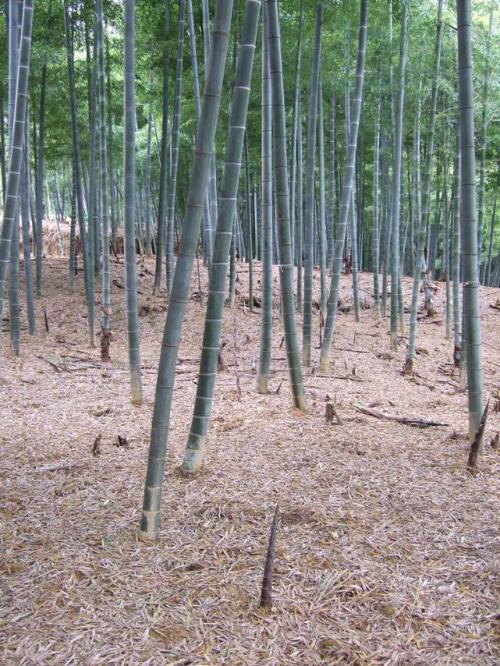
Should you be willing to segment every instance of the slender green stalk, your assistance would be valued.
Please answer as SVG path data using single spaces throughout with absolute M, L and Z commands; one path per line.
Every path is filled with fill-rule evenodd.
M 474 123 L 472 45 L 471 4 L 470 0 L 457 0 L 458 58 L 459 116 L 461 168 L 460 207 L 462 242 L 464 323 L 464 331 L 467 373 L 469 420 L 469 436 L 472 441 L 480 425 L 483 410 L 482 403 L 483 388 L 482 383 L 479 283 L 478 248 L 476 205 L 476 169 L 474 145 Z
M 164 249 L 165 226 L 166 220 L 167 184 L 168 166 L 168 119 L 169 97 L 168 84 L 169 64 L 168 40 L 170 21 L 170 0 L 164 0 L 164 12 L 163 35 L 164 40 L 162 60 L 163 87 L 162 92 L 162 128 L 161 145 L 160 168 L 159 189 L 158 212 L 156 245 L 155 249 L 156 253 L 154 285 L 154 291 L 160 288 L 162 275 L 162 261 Z
M 379 93 L 377 100 L 375 120 L 375 133 L 374 156 L 373 179 L 373 220 L 372 243 L 373 281 L 373 295 L 376 318 L 379 319 L 381 315 L 380 302 L 379 271 L 380 271 L 380 241 L 379 218 L 379 195 L 380 163 L 380 114 L 381 102 Z
M 296 261 L 297 216 L 296 204 L 297 192 L 297 144 L 298 126 L 301 121 L 298 115 L 298 102 L 300 95 L 301 65 L 302 61 L 302 43 L 303 21 L 303 0 L 301 0 L 297 44 L 296 66 L 295 75 L 295 88 L 293 112 L 292 137 L 291 179 L 290 184 L 290 216 L 292 247 L 292 256 Z
M 197 135 L 195 150 L 177 261 L 174 273 L 172 288 L 163 337 L 156 389 L 140 531 L 141 536 L 146 539 L 157 539 L 159 534 L 160 510 L 171 408 L 175 378 L 175 370 L 182 331 L 182 325 L 189 296 L 192 273 L 200 229 L 204 198 L 208 182 L 210 161 L 214 142 L 221 95 L 233 5 L 232 0 L 217 0 L 210 60 L 206 75 L 204 99 Z
M 102 225 L 102 307 L 101 330 L 101 359 L 105 361 L 109 360 L 111 303 L 110 298 L 110 267 L 109 244 L 108 209 L 108 185 L 106 129 L 106 104 L 105 81 L 104 46 L 103 21 L 103 0 L 96 0 L 97 21 L 96 26 L 97 53 L 98 59 L 99 125 L 99 160 L 100 176 L 99 180 L 100 186 L 100 217 Z
M 267 393 L 271 360 L 272 332 L 272 213 L 272 134 L 271 97 L 271 86 L 268 45 L 266 35 L 265 14 L 263 14 L 262 41 L 262 120 L 261 153 L 262 203 L 261 215 L 262 227 L 262 300 L 260 356 L 256 387 L 258 392 L 262 394 Z
M 76 200 L 77 197 L 76 192 L 76 173 L 75 160 L 73 155 L 72 160 L 71 198 L 70 225 L 70 237 L 69 260 L 69 279 L 70 289 L 73 290 L 77 266 L 76 265 L 77 261 L 76 256 L 76 223 L 77 219 Z
M 109 191 L 110 213 L 111 241 L 111 245 L 114 251 L 117 252 L 117 229 L 118 223 L 116 215 L 116 190 L 114 186 L 114 176 L 115 172 L 113 158 L 113 119 L 111 110 L 112 104 L 111 67 L 109 52 L 109 40 L 106 35 L 105 38 L 106 83 L 107 109 L 107 158 Z
M 336 235 L 331 285 L 328 301 L 326 322 L 320 358 L 320 372 L 327 372 L 328 368 L 335 324 L 340 283 L 340 275 L 342 264 L 344 246 L 351 193 L 353 185 L 359 123 L 362 99 L 364 75 L 364 66 L 366 46 L 367 18 L 367 12 L 368 4 L 367 0 L 360 0 L 360 14 L 356 68 L 356 80 L 351 112 L 348 147 L 342 182 L 342 191 L 338 227 Z
M 124 179 L 123 183 L 124 193 L 125 258 L 126 264 L 127 331 L 128 335 L 128 347 L 131 393 L 131 400 L 133 404 L 142 404 L 142 389 L 137 301 L 137 280 L 135 234 L 136 201 L 135 146 L 136 109 L 135 100 L 135 0 L 125 0 L 124 13 L 124 26 L 125 30 L 124 49 Z
M 254 289 L 253 268 L 254 249 L 253 244 L 252 216 L 251 205 L 250 179 L 249 170 L 248 147 L 248 140 L 246 132 L 245 135 L 244 147 L 245 161 L 245 215 L 247 234 L 247 258 L 249 283 L 248 302 L 250 312 L 253 312 Z
M 98 243 L 96 243 L 97 229 L 96 231 L 97 209 L 97 179 L 96 174 L 97 170 L 96 151 L 96 93 L 97 71 L 97 46 L 94 32 L 93 55 L 90 67 L 89 108 L 89 162 L 88 193 L 89 197 L 88 204 L 88 262 L 91 269 L 88 274 L 88 299 L 92 306 L 92 312 L 89 323 L 90 338 L 91 346 L 95 347 L 95 317 L 94 313 L 96 262 L 96 252 L 98 255 Z M 99 257 L 97 257 L 97 265 L 99 265 Z
M 478 192 L 478 259 L 481 270 L 481 259 L 483 242 L 484 210 L 484 197 L 485 191 L 486 169 L 487 133 L 488 124 L 487 115 L 488 92 L 491 73 L 491 47 L 493 27 L 493 17 L 494 3 L 490 1 L 489 21 L 489 25 L 486 48 L 486 59 L 482 89 L 481 112 L 481 123 L 479 143 L 480 145 L 480 174 Z
M 392 209 L 391 262 L 391 347 L 393 351 L 397 351 L 398 337 L 398 321 L 399 307 L 398 298 L 399 292 L 398 287 L 400 275 L 400 236 L 399 232 L 401 221 L 401 198 L 402 152 L 404 102 L 405 88 L 405 75 L 407 56 L 407 0 L 402 0 L 400 45 L 399 80 L 396 119 L 394 153 L 393 184 Z
M 430 107 L 430 115 L 426 146 L 427 148 L 422 192 L 420 216 L 418 220 L 417 241 L 415 268 L 413 280 L 408 347 L 403 371 L 407 374 L 412 374 L 416 345 L 416 335 L 418 298 L 420 287 L 422 265 L 425 263 L 424 252 L 426 237 L 426 229 L 429 205 L 433 153 L 439 77 L 440 71 L 442 36 L 442 0 L 439 0 L 434 57 L 435 63 L 432 84 Z M 420 113 L 420 103 L 419 101 L 418 113 Z
M 313 280 L 314 258 L 313 241 L 314 219 L 314 181 L 317 127 L 319 76 L 321 53 L 322 4 L 318 3 L 316 9 L 316 21 L 314 47 L 309 95 L 309 101 L 307 123 L 306 172 L 306 184 L 304 230 L 304 285 L 302 362 L 307 367 L 311 367 L 312 315 Z
M 444 123 L 443 128 L 443 212 L 444 216 L 443 261 L 443 277 L 445 281 L 445 337 L 448 341 L 451 337 L 451 295 L 450 272 L 450 223 L 451 207 L 448 200 L 448 168 L 447 137 L 446 126 Z
M 152 212 L 151 195 L 151 146 L 152 124 L 152 104 L 149 100 L 148 119 L 147 144 L 146 155 L 145 195 L 145 243 L 146 245 L 145 250 L 148 255 L 150 255 L 152 251 L 153 233 Z
M 305 394 L 297 338 L 293 289 L 293 260 L 291 248 L 288 182 L 288 167 L 286 144 L 286 129 L 280 30 L 277 0 L 265 0 L 265 7 L 268 32 L 272 98 L 273 136 L 274 176 L 276 196 L 277 222 L 282 310 L 282 315 L 291 387 L 295 408 L 306 409 Z
M 493 237 L 495 226 L 496 211 L 497 201 L 498 187 L 495 191 L 495 193 L 492 216 L 491 220 L 490 229 L 487 260 L 485 278 L 485 284 L 491 287 L 492 257 L 493 241 Z
M 351 268 L 353 283 L 353 300 L 355 321 L 360 322 L 359 286 L 358 265 L 359 265 L 358 254 L 358 231 L 357 210 L 355 198 L 356 184 L 354 181 L 351 193 L 351 200 L 349 213 L 351 234 Z
M 201 465 L 204 447 L 206 441 L 216 379 L 218 354 L 223 321 L 225 288 L 233 221 L 235 213 L 250 90 L 260 6 L 260 0 L 247 0 L 242 32 L 237 72 L 232 94 L 231 115 L 219 210 L 209 285 L 209 289 L 202 350 L 195 403 L 190 432 L 181 469 L 189 473 L 195 473 Z
M 194 20 L 193 13 L 192 0 L 188 0 L 188 19 L 190 43 L 192 69 L 193 91 L 195 106 L 195 113 L 196 127 L 198 127 L 199 119 L 201 112 L 201 105 L 199 75 Z M 211 248 L 211 235 L 212 224 L 210 218 L 210 205 L 209 194 L 207 190 L 204 204 L 203 227 L 202 233 L 203 239 L 203 244 L 205 248 Z M 211 251 L 207 253 L 211 255 Z
M 6 188 L 6 174 L 7 170 L 6 163 L 6 143 L 5 128 L 4 105 L 4 101 L 2 89 L 0 86 L 0 165 L 1 171 L 2 193 L 2 200 L 5 204 Z
M 38 131 L 37 164 L 35 179 L 36 197 L 36 224 L 37 228 L 36 247 L 36 295 L 41 297 L 42 289 L 42 270 L 43 248 L 43 233 L 42 229 L 44 205 L 43 194 L 44 196 L 44 158 L 45 136 L 45 109 L 46 89 L 47 63 L 45 58 L 43 63 L 41 72 L 40 95 L 39 118 Z
M 175 83 L 174 108 L 172 130 L 171 153 L 171 162 L 169 192 L 169 201 L 167 219 L 166 267 L 167 290 L 170 295 L 172 284 L 174 265 L 174 222 L 179 151 L 182 84 L 183 64 L 184 24 L 185 4 L 185 0 L 179 0 L 178 29 Z
M 461 362 L 462 348 L 461 311 L 462 311 L 460 285 L 460 209 L 460 157 L 458 128 L 457 126 L 456 137 L 456 148 L 454 166 L 454 187 L 453 210 L 452 254 L 453 306 L 453 327 L 454 335 L 453 339 L 454 345 L 453 354 L 454 366 L 459 367 Z
M 321 322 L 324 322 L 326 315 L 327 292 L 326 277 L 326 256 L 327 250 L 326 227 L 326 199 L 325 176 L 324 137 L 323 110 L 323 102 L 322 85 L 320 81 L 319 85 L 318 108 L 318 134 L 319 156 L 319 186 L 320 190 L 319 213 L 319 252 L 320 274 L 320 306 Z
M 328 269 L 331 270 L 333 257 L 337 199 L 336 192 L 336 101 L 335 94 L 331 95 L 330 102 L 329 135 L 329 154 L 330 158 L 329 163 L 329 199 L 328 222 L 326 231 L 327 235 L 327 253 L 326 264 Z
M 72 24 L 68 0 L 65 0 L 64 18 L 66 41 L 67 62 L 70 103 L 71 124 L 72 132 L 72 144 L 74 163 L 74 175 L 80 237 L 80 242 L 83 258 L 84 280 L 87 302 L 89 334 L 89 340 L 92 347 L 94 343 L 94 304 L 89 291 L 89 271 L 93 269 L 88 263 L 88 252 L 87 235 L 85 225 L 85 209 L 81 170 L 80 146 L 77 116 L 77 106 L 74 67 L 74 56 L 72 32 Z
M 25 123 L 25 141 L 20 188 L 21 216 L 22 222 L 23 251 L 25 283 L 26 302 L 28 321 L 28 326 L 30 335 L 34 335 L 36 331 L 36 327 L 35 308 L 33 296 L 33 282 L 31 261 L 30 240 L 30 221 L 29 217 L 30 197 L 30 181 L 29 158 L 29 141 L 28 122 Z
M 295 252 L 296 256 L 297 270 L 297 289 L 296 304 L 297 310 L 301 310 L 303 302 L 302 286 L 303 286 L 303 186 L 303 162 L 302 139 L 302 120 L 301 115 L 302 104 L 299 90 L 297 101 L 297 115 L 298 119 L 297 128 L 297 168 L 298 172 L 297 183 L 297 212 L 296 235 L 297 239 Z
M 9 161 L 4 213 L 0 236 L 0 322 L 2 315 L 6 276 L 14 235 L 14 228 L 17 223 L 17 209 L 21 167 L 22 163 L 28 92 L 28 84 L 31 44 L 31 40 L 33 9 L 33 0 L 25 0 L 23 8 L 20 46 L 16 82 L 16 91 L 14 105 L 14 121 L 9 153 Z
M 12 240 L 10 252 L 9 275 L 9 319 L 11 344 L 15 354 L 19 356 L 20 344 L 20 316 L 19 293 L 19 214 L 17 209 L 12 232 Z M 9 76 L 11 80 L 17 81 L 19 57 L 20 22 L 22 18 L 22 6 L 15 0 L 10 0 L 8 9 L 9 17 L 8 33 L 9 45 Z M 13 91 L 13 96 L 9 100 L 9 137 L 12 145 L 15 105 L 15 96 L 18 90 L 9 88 L 9 96 Z

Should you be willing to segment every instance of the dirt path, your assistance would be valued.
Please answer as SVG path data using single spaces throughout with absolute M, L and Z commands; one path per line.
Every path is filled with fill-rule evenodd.
M 499 454 L 492 451 L 488 439 L 500 429 L 500 414 L 490 414 L 480 476 L 467 476 L 466 397 L 451 372 L 452 344 L 444 339 L 444 325 L 425 320 L 419 327 L 415 379 L 403 378 L 404 341 L 396 355 L 389 355 L 388 321 L 376 324 L 372 309 L 363 310 L 361 323 L 355 325 L 352 313 L 340 313 L 330 377 L 307 371 L 308 414 L 291 409 L 277 307 L 275 311 L 273 375 L 267 397 L 254 392 L 260 316 L 237 304 L 237 354 L 242 396 L 238 398 L 233 360 L 232 317 L 228 315 L 224 333 L 227 370 L 219 376 L 205 467 L 194 480 L 177 473 L 190 423 L 204 308 L 195 298 L 190 302 L 180 356 L 163 505 L 161 541 L 152 547 L 137 541 L 136 532 L 141 501 L 159 348 L 165 314 L 165 295 L 150 297 L 153 263 L 144 263 L 140 275 L 141 339 L 146 404 L 139 408 L 129 405 L 123 288 L 113 285 L 112 364 L 102 366 L 97 351 L 88 349 L 82 292 L 69 293 L 66 262 L 52 258 L 45 269 L 45 295 L 38 307 L 39 336 L 32 340 L 23 332 L 21 358 L 15 359 L 8 347 L 8 333 L 1 338 L 0 469 L 0 660 L 6 664 L 338 664 L 498 664 L 499 551 L 498 546 Z M 482 319 L 486 392 L 492 395 L 500 386 L 500 313 L 488 306 L 500 296 L 500 290 L 483 289 Z M 277 500 L 283 513 L 278 543 L 273 612 L 264 614 L 257 606 L 270 521 Z M 364 415 L 353 408 L 357 401 L 394 414 L 443 421 L 450 427 L 421 429 Z M 344 425 L 326 425 L 324 417 L 326 395 L 334 398 Z M 363 299 L 369 301 L 371 275 L 361 276 Z M 91 456 L 92 443 L 102 434 L 102 455 Z M 113 265 L 113 279 L 123 286 L 123 266 Z M 246 268 L 240 265 L 238 289 L 245 294 Z M 350 280 L 344 277 L 342 302 L 350 301 Z M 114 447 L 118 434 L 129 438 L 129 449 Z M 443 285 L 435 296 L 438 312 L 443 313 Z M 44 331 L 42 304 L 46 307 L 50 331 Z M 407 302 L 412 282 L 403 281 Z

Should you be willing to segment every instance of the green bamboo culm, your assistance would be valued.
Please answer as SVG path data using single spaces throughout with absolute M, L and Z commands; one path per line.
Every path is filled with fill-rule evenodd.
M 312 315 L 314 255 L 313 233 L 314 229 L 315 173 L 315 164 L 317 132 L 319 78 L 321 51 L 322 4 L 318 3 L 316 10 L 316 22 L 314 48 L 309 95 L 307 123 L 306 168 L 306 182 L 304 228 L 304 279 L 303 302 L 303 331 L 302 358 L 303 366 L 311 367 Z
M 37 165 L 35 177 L 35 205 L 36 227 L 37 231 L 36 236 L 36 294 L 38 298 L 42 293 L 42 271 L 43 249 L 43 230 L 44 192 L 44 173 L 45 121 L 46 78 L 47 76 L 47 60 L 46 56 L 42 65 L 41 75 L 40 90 L 39 123 L 37 154 Z
M 272 331 L 272 217 L 273 212 L 272 203 L 272 129 L 271 100 L 271 84 L 268 47 L 266 36 L 265 12 L 263 13 L 262 30 L 262 127 L 261 144 L 261 167 L 262 189 L 261 215 L 262 223 L 262 301 L 261 324 L 260 352 L 259 365 L 256 386 L 257 391 L 262 394 L 267 394 L 271 361 Z
M 14 224 L 17 219 L 17 212 L 20 175 L 22 163 L 26 114 L 28 95 L 28 85 L 31 45 L 33 6 L 33 0 L 25 0 L 23 7 L 21 34 L 16 82 L 16 90 L 14 106 L 14 125 L 10 145 L 4 213 L 0 236 L 0 322 L 3 309 L 3 304 L 7 270 L 9 263 Z
M 85 210 L 81 170 L 81 160 L 79 134 L 78 128 L 74 65 L 74 51 L 72 33 L 72 23 L 68 0 L 65 0 L 64 9 L 64 20 L 66 43 L 68 78 L 70 97 L 70 106 L 72 141 L 73 157 L 74 181 L 77 207 L 81 249 L 83 258 L 84 281 L 87 304 L 90 346 L 94 346 L 94 300 L 89 288 L 89 272 L 94 269 L 89 264 L 87 234 L 85 223 Z M 70 278 L 71 285 L 74 280 L 73 274 Z M 76 245 L 75 250 L 75 271 L 76 269 Z
M 97 44 L 94 38 L 92 63 L 91 67 L 89 99 L 89 151 L 88 196 L 88 262 L 90 267 L 95 266 L 96 243 L 97 195 L 97 182 L 96 173 L 97 169 L 96 154 L 96 92 L 97 70 Z M 91 269 L 88 273 L 88 285 L 87 290 L 89 303 L 94 307 L 95 289 L 95 271 Z M 94 316 L 92 315 L 90 324 L 91 346 L 94 347 L 95 343 L 95 337 Z
M 159 535 L 161 496 L 163 484 L 168 434 L 178 352 L 181 337 L 183 320 L 188 300 L 192 274 L 200 230 L 203 207 L 210 169 L 210 163 L 215 137 L 233 7 L 233 0 L 217 0 L 210 57 L 206 74 L 203 105 L 198 128 L 195 151 L 186 203 L 186 209 L 181 234 L 179 252 L 174 272 L 171 294 L 162 343 L 156 388 L 140 530 L 140 536 L 147 540 L 156 540 Z
M 123 184 L 124 194 L 125 259 L 126 263 L 126 288 L 128 347 L 131 394 L 131 400 L 133 404 L 142 404 L 142 387 L 139 340 L 139 323 L 137 305 L 137 279 L 135 233 L 136 201 L 135 146 L 136 109 L 135 104 L 135 0 L 125 0 L 124 9 L 124 26 L 125 30 L 124 49 L 124 180 Z
M 297 144 L 298 124 L 300 120 L 298 116 L 298 99 L 300 95 L 301 48 L 303 21 L 303 0 L 301 0 L 297 44 L 296 68 L 295 79 L 295 89 L 293 109 L 292 138 L 291 173 L 290 188 L 290 212 L 291 222 L 292 256 L 295 261 L 296 253 L 297 225 L 297 208 L 296 204 L 297 190 Z M 296 303 L 297 308 L 301 307 Z
M 379 211 L 379 199 L 380 161 L 380 112 L 381 108 L 380 89 L 379 85 L 379 93 L 377 99 L 375 119 L 373 182 L 373 221 L 372 244 L 373 287 L 373 295 L 375 314 L 378 321 L 381 316 L 380 288 L 379 284 L 380 260 L 380 234 Z
M 456 150 L 454 164 L 454 181 L 452 243 L 451 271 L 453 284 L 452 288 L 453 302 L 453 358 L 455 367 L 459 367 L 461 359 L 462 347 L 461 314 L 460 265 L 460 156 L 458 126 L 456 129 Z
M 328 271 L 331 269 L 333 258 L 336 212 L 336 143 L 335 139 L 336 131 L 336 99 L 335 94 L 332 94 L 330 100 L 329 135 L 329 203 L 327 233 L 327 257 L 326 262 Z
M 318 218 L 319 226 L 319 249 L 320 271 L 320 307 L 321 325 L 324 321 L 326 316 L 327 290 L 326 279 L 326 261 L 327 249 L 326 226 L 326 199 L 325 176 L 324 137 L 323 108 L 323 101 L 322 82 L 319 83 L 318 106 L 318 135 L 319 157 L 319 185 L 320 193 L 319 214 Z
M 169 77 L 169 61 L 168 38 L 170 26 L 170 0 L 164 0 L 163 35 L 164 42 L 162 52 L 162 125 L 159 186 L 158 203 L 157 231 L 155 249 L 155 270 L 154 285 L 153 292 L 161 287 L 162 269 L 162 260 L 164 248 L 166 216 L 168 168 L 168 125 L 169 91 L 168 83 Z
M 464 331 L 467 373 L 469 422 L 469 438 L 473 439 L 481 423 L 483 396 L 481 354 L 478 246 L 476 198 L 476 165 L 475 161 L 472 45 L 471 0 L 457 0 L 458 58 L 460 157 L 461 180 L 460 185 L 460 212 L 462 243 Z
M 297 338 L 293 286 L 293 263 L 290 226 L 287 148 L 282 61 L 280 31 L 278 12 L 278 0 L 266 0 L 265 5 L 268 43 L 270 60 L 273 131 L 274 179 L 276 186 L 275 202 L 277 210 L 278 250 L 282 308 L 282 315 L 287 354 L 287 360 L 293 399 L 296 408 L 306 409 L 305 393 Z
M 426 154 L 421 201 L 420 210 L 420 216 L 417 220 L 417 233 L 415 261 L 410 314 L 409 340 L 403 372 L 407 374 L 412 374 L 416 347 L 417 310 L 422 267 L 426 237 L 426 231 L 429 206 L 432 169 L 432 161 L 434 149 L 434 140 L 439 80 L 441 56 L 442 36 L 442 0 L 439 0 L 434 55 L 434 69 L 430 105 L 430 114 L 426 145 Z M 420 112 L 420 100 L 417 109 L 418 115 Z
M 166 265 L 166 271 L 167 293 L 171 292 L 174 267 L 174 236 L 176 189 L 179 155 L 180 122 L 181 116 L 181 102 L 183 67 L 184 23 L 185 9 L 185 0 L 179 0 L 178 27 L 177 52 L 176 62 L 174 108 L 172 130 L 171 153 L 172 151 L 169 187 L 169 199 L 167 217 Z
M 487 112 L 489 81 L 491 76 L 491 49 L 493 26 L 494 2 L 491 0 L 489 11 L 489 24 L 486 48 L 486 58 L 482 88 L 480 138 L 479 136 L 480 150 L 480 166 L 479 170 L 480 176 L 477 200 L 478 224 L 478 259 L 481 275 L 481 262 L 483 243 L 484 209 L 486 170 L 487 136 L 488 121 L 487 116 Z M 484 266 L 486 272 L 486 262 Z
M 99 137 L 99 165 L 100 175 L 99 179 L 100 189 L 100 211 L 102 227 L 102 306 L 101 329 L 101 359 L 105 361 L 109 360 L 111 303 L 110 298 L 110 266 L 109 243 L 108 206 L 108 184 L 106 128 L 106 102 L 105 79 L 104 47 L 103 0 L 96 0 L 97 21 L 96 26 L 97 52 L 98 57 Z
M 395 132 L 392 205 L 391 216 L 392 222 L 391 245 L 391 314 L 390 331 L 391 349 L 397 352 L 398 338 L 399 291 L 400 269 L 400 236 L 399 232 L 401 221 L 401 185 L 402 163 L 403 118 L 404 112 L 405 78 L 407 55 L 407 1 L 403 0 L 401 18 L 399 77 Z
M 336 318 L 343 254 L 354 176 L 358 132 L 362 101 L 364 76 L 364 66 L 366 46 L 367 20 L 367 12 L 368 0 L 361 0 L 356 67 L 356 75 L 355 87 L 350 117 L 349 136 L 346 160 L 342 181 L 342 189 L 338 225 L 336 231 L 334 243 L 334 253 L 331 286 L 328 300 L 326 321 L 320 357 L 320 372 L 328 372 L 330 353 L 332 344 Z
M 25 124 L 25 142 L 23 158 L 23 171 L 21 176 L 20 193 L 23 242 L 24 268 L 26 299 L 26 303 L 29 331 L 30 335 L 34 335 L 36 331 L 36 325 L 35 308 L 33 296 L 33 281 L 31 261 L 30 240 L 30 182 L 29 159 L 28 123 Z
M 195 473 L 201 466 L 211 412 L 216 378 L 219 347 L 224 314 L 225 291 L 233 224 L 236 207 L 249 99 L 261 0 L 246 0 L 236 76 L 232 94 L 231 114 L 222 185 L 218 209 L 218 216 L 209 283 L 209 288 L 202 349 L 196 396 L 190 431 L 181 468 L 188 473 Z
M 15 355 L 19 355 L 20 347 L 20 315 L 19 292 L 19 208 L 17 209 L 12 230 L 12 240 L 10 248 L 9 275 L 9 317 L 11 345 Z M 15 107 L 16 90 L 19 56 L 19 49 L 20 23 L 22 19 L 22 6 L 15 0 L 9 0 L 8 7 L 8 45 L 9 61 L 8 65 L 9 73 L 9 139 L 12 144 Z

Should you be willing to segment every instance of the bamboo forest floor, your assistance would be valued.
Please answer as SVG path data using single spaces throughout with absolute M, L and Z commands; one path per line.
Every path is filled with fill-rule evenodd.
M 464 471 L 468 453 L 466 396 L 452 372 L 452 345 L 444 339 L 443 308 L 444 286 L 439 283 L 435 301 L 439 315 L 419 323 L 415 378 L 403 378 L 404 339 L 397 354 L 389 354 L 388 319 L 377 325 L 372 309 L 363 309 L 361 323 L 355 324 L 352 312 L 339 314 L 332 368 L 327 378 L 308 370 L 305 377 L 309 410 L 305 415 L 291 408 L 277 306 L 274 311 L 273 370 L 268 396 L 254 392 L 259 343 L 259 309 L 251 314 L 243 303 L 247 267 L 239 264 L 235 316 L 226 311 L 224 360 L 228 368 L 219 375 L 205 466 L 197 477 L 188 479 L 178 472 L 192 411 L 204 309 L 199 300 L 196 271 L 180 353 L 163 502 L 161 540 L 152 546 L 137 539 L 157 364 L 165 313 L 165 294 L 151 296 L 153 261 L 140 261 L 141 341 L 145 404 L 136 408 L 129 404 L 123 266 L 113 262 L 111 363 L 103 365 L 87 344 L 83 290 L 69 291 L 66 260 L 51 258 L 45 264 L 45 295 L 37 307 L 39 335 L 31 340 L 24 330 L 20 358 L 13 357 L 6 333 L 1 339 L 0 466 L 0 661 L 4 664 L 218 664 L 241 665 L 388 664 L 494 664 L 500 661 L 498 502 L 500 497 L 499 454 L 490 448 L 490 439 L 500 428 L 500 415 L 490 410 L 480 474 L 473 478 Z M 500 385 L 500 312 L 489 307 L 500 297 L 500 290 L 482 289 L 482 318 L 485 395 L 495 395 Z M 281 514 L 276 561 L 273 610 L 265 613 L 257 607 L 272 514 L 278 500 Z M 353 402 L 390 414 L 442 421 L 450 426 L 421 429 L 356 412 Z M 324 415 L 326 395 L 335 400 L 343 425 L 326 424 Z M 363 301 L 370 301 L 371 275 L 362 274 Z M 350 302 L 350 276 L 342 277 L 342 302 Z M 102 434 L 102 454 L 93 458 L 90 450 L 97 435 Z M 117 435 L 129 438 L 129 448 L 116 448 Z M 408 304 L 412 281 L 404 279 L 404 292 Z M 50 332 L 45 331 L 42 305 L 46 308 Z M 236 357 L 241 396 L 237 392 Z

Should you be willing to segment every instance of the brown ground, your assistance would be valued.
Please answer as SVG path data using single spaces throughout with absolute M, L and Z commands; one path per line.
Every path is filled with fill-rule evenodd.
M 205 467 L 198 477 L 188 480 L 177 473 L 190 421 L 199 353 L 203 308 L 197 300 L 191 300 L 180 357 L 164 496 L 161 541 L 154 546 L 138 542 L 137 535 L 157 364 L 164 317 L 164 296 L 150 297 L 152 274 L 142 272 L 140 304 L 150 303 L 152 312 L 141 318 L 141 341 L 146 401 L 142 408 L 129 405 L 123 290 L 114 285 L 112 363 L 102 367 L 97 350 L 88 349 L 82 290 L 69 293 L 65 260 L 51 259 L 45 267 L 45 295 L 38 307 L 39 335 L 32 340 L 23 332 L 21 358 L 13 358 L 5 333 L 1 342 L 0 463 L 1 494 L 0 601 L 0 661 L 5 664 L 301 664 L 494 664 L 499 662 L 498 567 L 498 454 L 491 450 L 489 440 L 500 428 L 500 414 L 490 413 L 480 474 L 473 479 L 466 472 L 466 397 L 451 372 L 452 344 L 444 339 L 444 325 L 425 320 L 419 327 L 416 378 L 401 376 L 404 347 L 388 359 L 388 322 L 377 325 L 372 309 L 362 310 L 362 323 L 355 325 L 352 313 L 339 315 L 332 372 L 327 378 L 307 371 L 308 414 L 291 410 L 277 308 L 271 393 L 260 397 L 254 390 L 260 319 L 237 302 L 236 343 L 242 397 L 238 399 L 232 343 L 233 317 L 227 312 L 225 361 L 230 368 L 219 377 Z M 486 396 L 499 390 L 500 313 L 488 306 L 500 296 L 499 290 L 483 289 L 482 314 Z M 281 509 L 274 594 L 275 608 L 268 614 L 258 609 L 258 598 L 270 523 L 277 500 Z M 378 410 L 447 422 L 450 427 L 419 429 L 357 413 L 351 403 L 378 404 Z M 344 425 L 325 424 L 325 395 L 334 397 Z M 92 458 L 91 447 L 97 435 L 102 434 L 102 455 Z M 130 439 L 128 450 L 113 446 L 118 434 Z M 246 267 L 240 266 L 238 289 L 245 294 Z M 371 276 L 364 274 L 361 283 L 368 302 Z M 123 266 L 113 265 L 113 278 L 123 283 Z M 343 301 L 350 300 L 349 277 L 344 278 Z M 42 305 L 46 305 L 50 332 L 44 332 Z M 442 320 L 443 286 L 435 299 Z M 407 300 L 411 284 L 404 280 Z

